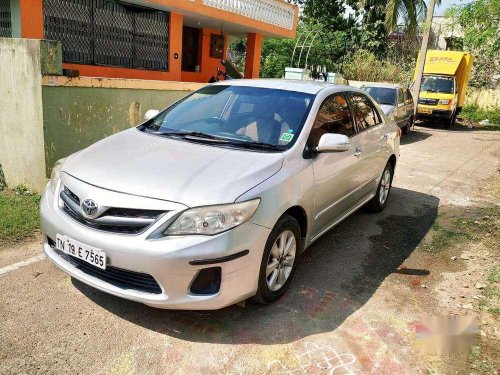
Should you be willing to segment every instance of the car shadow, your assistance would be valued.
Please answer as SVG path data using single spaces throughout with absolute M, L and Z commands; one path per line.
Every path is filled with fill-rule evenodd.
M 449 129 L 444 128 L 444 122 L 437 120 L 419 120 L 416 122 L 416 126 L 422 129 L 428 129 L 444 131 L 448 132 L 461 133 L 467 133 L 479 131 L 487 131 L 490 129 L 475 126 L 470 128 L 463 124 L 459 118 L 456 123 Z
M 425 130 L 418 128 L 412 128 L 409 132 L 401 137 L 401 142 L 400 140 L 401 145 L 405 145 L 410 144 L 417 142 L 422 141 L 432 136 L 432 133 L 426 132 Z
M 271 344 L 289 343 L 308 336 L 334 330 L 366 303 L 377 290 L 386 277 L 396 272 L 405 277 L 423 277 L 430 272 L 426 270 L 405 269 L 401 266 L 419 244 L 430 229 L 437 216 L 439 199 L 434 196 L 399 188 L 393 188 L 390 201 L 384 213 L 374 214 L 360 210 L 323 236 L 308 249 L 299 259 L 299 266 L 287 294 L 274 304 L 266 306 L 250 303 L 243 307 L 234 306 L 216 311 L 173 311 L 157 309 L 115 297 L 94 289 L 74 279 L 73 283 L 85 296 L 112 313 L 128 321 L 150 330 L 181 339 L 196 342 L 234 344 L 248 343 Z

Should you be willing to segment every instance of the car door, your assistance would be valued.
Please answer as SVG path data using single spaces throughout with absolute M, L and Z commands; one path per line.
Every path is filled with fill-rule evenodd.
M 384 124 L 380 115 L 374 104 L 365 94 L 359 93 L 352 93 L 349 97 L 355 121 L 357 132 L 352 141 L 358 145 L 358 157 L 359 161 L 358 168 L 360 174 L 359 180 L 362 184 L 358 187 L 359 191 L 359 196 L 361 200 L 365 199 L 373 192 L 377 185 L 380 176 L 387 161 L 384 148 L 390 134 L 385 134 Z
M 325 99 L 319 110 L 309 138 L 309 147 L 314 150 L 317 146 L 322 135 L 330 133 L 347 135 L 351 141 L 351 148 L 344 152 L 314 154 L 312 161 L 315 191 L 314 214 L 314 226 L 312 230 L 313 238 L 329 228 L 337 221 L 342 218 L 352 205 L 356 194 L 352 194 L 362 182 L 360 178 L 359 156 L 356 154 L 359 147 L 355 138 L 355 127 L 351 111 L 345 95 L 337 93 L 332 95 Z

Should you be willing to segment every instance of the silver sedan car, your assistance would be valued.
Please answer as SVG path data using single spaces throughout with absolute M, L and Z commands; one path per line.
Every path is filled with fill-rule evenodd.
M 412 93 L 406 85 L 383 83 L 370 83 L 362 86 L 361 89 L 369 94 L 374 99 L 378 102 L 385 115 L 390 119 L 395 121 L 397 125 L 401 128 L 403 134 L 407 134 L 414 122 L 414 103 Z
M 266 80 L 235 80 L 206 86 L 167 108 L 141 125 L 109 137 L 57 163 L 41 200 L 41 219 L 44 236 L 44 253 L 53 263 L 76 279 L 104 292 L 159 308 L 178 309 L 218 309 L 251 298 L 261 303 L 270 303 L 277 300 L 289 286 L 298 264 L 297 257 L 317 239 L 365 204 L 373 211 L 381 211 L 387 203 L 399 154 L 400 131 L 394 122 L 387 119 L 380 108 L 362 91 L 351 87 L 300 81 Z

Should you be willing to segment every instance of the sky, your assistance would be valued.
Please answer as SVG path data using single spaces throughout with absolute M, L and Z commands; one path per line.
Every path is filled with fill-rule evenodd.
M 439 16 L 443 15 L 444 11 L 451 6 L 454 5 L 466 4 L 471 2 L 471 0 L 442 0 L 440 6 L 435 8 L 435 13 L 433 13 L 437 16 Z

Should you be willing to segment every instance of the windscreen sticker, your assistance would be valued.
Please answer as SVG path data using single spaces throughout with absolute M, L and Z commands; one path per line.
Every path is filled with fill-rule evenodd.
M 293 139 L 294 135 L 295 134 L 287 133 L 283 133 L 280 138 L 280 141 L 287 142 L 287 143 L 291 141 Z

